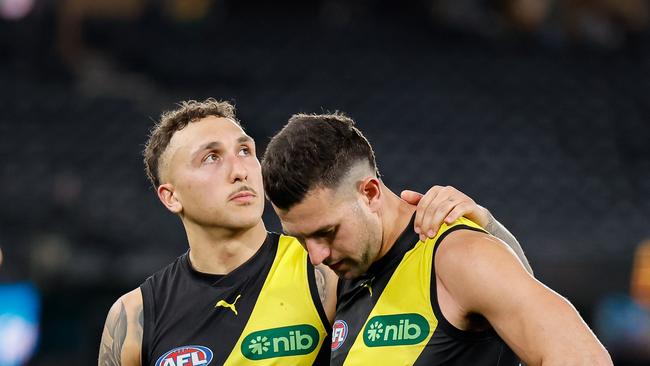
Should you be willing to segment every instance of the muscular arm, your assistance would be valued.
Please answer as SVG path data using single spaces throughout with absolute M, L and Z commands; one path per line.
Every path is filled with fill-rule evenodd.
M 501 337 L 527 365 L 613 365 L 607 352 L 582 319 L 574 307 L 565 299 L 538 281 L 526 271 L 510 249 L 498 239 L 479 232 L 461 230 L 450 233 L 444 240 L 435 257 L 436 276 L 441 285 L 438 289 L 439 298 L 448 300 L 440 306 L 444 315 L 454 324 L 469 324 L 465 320 L 474 314 L 479 314 L 486 318 Z
M 109 311 L 103 330 L 99 349 L 98 366 L 141 366 L 141 350 L 143 330 L 143 313 L 142 296 L 140 290 L 136 289 L 120 297 L 113 305 Z
M 316 284 L 317 286 L 320 299 L 330 324 L 334 322 L 336 307 L 336 297 L 338 278 L 336 274 L 325 265 L 321 264 L 314 267 L 315 271 Z

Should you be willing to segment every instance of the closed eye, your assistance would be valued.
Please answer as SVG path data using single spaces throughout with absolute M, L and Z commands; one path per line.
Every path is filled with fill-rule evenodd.
M 336 227 L 332 227 L 316 231 L 311 236 L 315 238 L 330 238 L 334 237 L 338 228 L 338 226 L 334 226 Z

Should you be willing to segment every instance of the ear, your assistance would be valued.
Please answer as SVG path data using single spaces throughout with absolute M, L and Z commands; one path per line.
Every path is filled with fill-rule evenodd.
M 157 190 L 158 197 L 165 207 L 170 211 L 178 215 L 182 210 L 182 204 L 179 200 L 175 191 L 172 183 L 166 183 L 159 186 Z
M 381 206 L 381 201 L 380 199 L 382 194 L 381 189 L 381 185 L 379 179 L 375 177 L 369 176 L 362 180 L 359 186 L 359 192 L 362 196 L 368 205 L 371 211 L 374 212 L 378 212 Z

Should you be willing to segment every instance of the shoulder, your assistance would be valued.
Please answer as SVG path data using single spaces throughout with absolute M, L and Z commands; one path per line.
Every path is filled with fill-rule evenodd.
M 522 281 L 527 282 L 531 279 L 524 267 L 515 254 L 507 245 L 497 238 L 482 232 L 467 230 L 457 230 L 450 233 L 440 242 L 434 260 L 435 274 L 447 291 L 467 310 L 477 310 L 485 305 L 485 300 L 489 303 L 496 301 L 494 287 L 503 285 L 506 281 L 513 285 Z
M 140 288 L 137 288 L 121 296 L 116 303 L 120 301 L 124 304 L 125 309 L 128 311 L 141 311 L 143 304 L 143 298 L 142 293 Z
M 185 252 L 170 263 L 159 269 L 155 272 L 145 279 L 144 283 L 148 283 L 152 284 L 167 280 L 175 277 L 179 275 L 181 270 L 182 270 L 183 262 L 187 260 L 188 252 Z
M 443 222 L 435 236 L 431 238 L 427 238 L 427 243 L 431 244 L 436 246 L 436 256 L 440 256 L 444 252 L 449 252 L 453 253 L 464 250 L 471 249 L 471 245 L 476 241 L 483 240 L 492 236 L 488 233 L 482 227 L 470 220 L 464 217 L 460 217 L 450 224 Z M 453 246 L 453 250 L 448 248 Z
M 134 312 L 141 312 L 143 305 L 143 300 L 142 293 L 139 287 L 119 297 L 113 304 L 108 312 L 107 323 L 112 322 L 120 322 L 119 317 L 125 317 L 132 314 Z
M 109 311 L 105 324 L 113 326 L 122 330 L 122 326 L 127 334 L 135 328 L 128 329 L 130 324 L 138 326 L 142 329 L 143 306 L 143 297 L 140 288 L 136 288 L 120 297 L 114 302 Z
M 102 334 L 99 355 L 99 364 L 110 366 L 114 365 L 135 366 L 141 364 L 141 351 L 143 328 L 143 309 L 142 294 L 140 289 L 136 288 L 117 299 L 110 309 L 108 313 Z
M 437 269 L 455 271 L 454 268 L 460 271 L 468 270 L 477 271 L 485 268 L 479 266 L 489 266 L 486 268 L 496 268 L 494 260 L 502 261 L 515 264 L 520 263 L 517 259 L 515 253 L 501 240 L 491 235 L 484 232 L 472 230 L 456 230 L 448 233 L 438 244 L 435 261 Z
M 452 263 L 454 266 L 467 263 L 471 261 L 481 261 L 485 259 L 485 256 L 489 256 L 497 254 L 502 251 L 507 251 L 507 246 L 498 239 L 483 232 L 472 230 L 460 230 L 448 231 L 438 244 L 436 255 L 436 264 Z

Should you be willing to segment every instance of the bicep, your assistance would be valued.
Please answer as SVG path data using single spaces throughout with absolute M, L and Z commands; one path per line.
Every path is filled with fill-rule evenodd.
M 141 349 L 143 329 L 143 317 L 142 296 L 140 290 L 136 289 L 119 298 L 113 305 L 109 311 L 102 333 L 99 352 L 98 362 L 98 366 L 141 366 Z
M 502 242 L 490 237 L 472 234 L 461 236 L 462 242 L 448 244 L 461 244 L 449 246 L 440 258 L 441 280 L 454 298 L 467 313 L 477 313 L 483 315 L 506 343 L 528 364 L 540 364 L 542 360 L 547 361 L 570 357 L 590 357 L 604 350 L 598 341 L 571 304 L 565 299 L 531 276 L 513 254 Z

